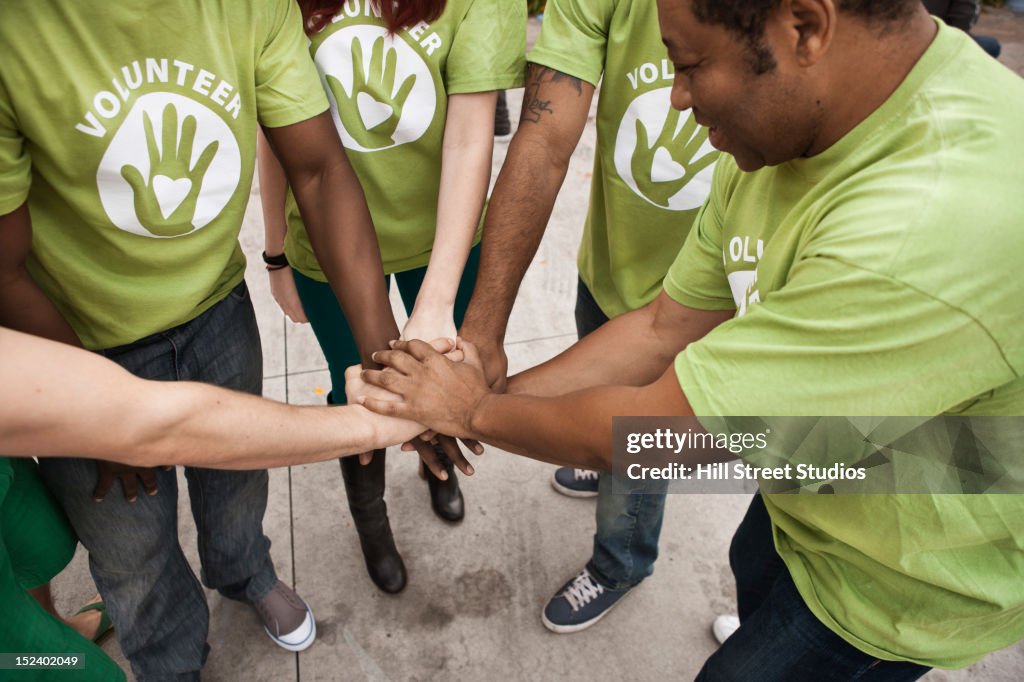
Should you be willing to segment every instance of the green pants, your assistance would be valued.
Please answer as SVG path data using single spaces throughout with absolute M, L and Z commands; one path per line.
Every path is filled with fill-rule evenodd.
M 23 458 L 0 458 L 0 609 L 0 652 L 18 654 L 74 654 L 84 661 L 84 669 L 24 670 L 0 670 L 0 679 L 13 680 L 122 681 L 126 679 L 122 670 L 97 646 L 45 611 L 27 591 L 45 584 L 64 569 L 74 555 L 77 539 L 62 511 L 39 477 L 35 461 Z
M 328 364 L 332 385 L 331 403 L 345 404 L 345 384 L 344 373 L 347 367 L 360 363 L 360 357 L 352 332 L 332 290 L 328 284 L 312 279 L 293 269 L 293 275 L 300 300 Z M 480 248 L 479 244 L 471 249 L 459 284 L 454 307 L 454 320 L 457 328 L 461 326 L 474 287 L 478 269 Z M 423 267 L 394 274 L 407 313 L 411 313 L 428 268 Z M 386 280 L 390 287 L 390 274 Z

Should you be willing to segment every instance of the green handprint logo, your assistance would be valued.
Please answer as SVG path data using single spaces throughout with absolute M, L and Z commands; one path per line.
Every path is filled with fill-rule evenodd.
M 385 40 L 382 36 L 375 40 L 371 49 L 369 72 L 364 69 L 362 45 L 357 37 L 352 40 L 351 52 L 353 79 L 351 91 L 347 93 L 339 80 L 330 75 L 325 77 L 338 105 L 339 114 L 346 130 L 356 143 L 365 149 L 380 149 L 394 144 L 393 136 L 398 127 L 406 101 L 416 82 L 415 73 L 406 78 L 395 93 L 398 50 L 389 48 L 385 57 Z
M 719 152 L 713 151 L 699 158 L 695 158 L 707 138 L 706 132 L 700 128 L 691 115 L 680 131 L 676 133 L 681 112 L 671 107 L 664 126 L 652 145 L 649 141 L 647 130 L 642 119 L 636 119 L 636 147 L 631 160 L 631 173 L 639 191 L 655 204 L 668 208 L 670 200 L 698 174 L 717 160 Z M 680 150 L 678 140 L 687 141 Z
M 190 115 L 183 119 L 180 140 L 178 136 L 178 113 L 175 105 L 167 104 L 163 111 L 162 122 L 162 145 L 158 149 L 152 122 L 148 113 L 142 113 L 150 164 L 148 182 L 139 169 L 130 165 L 121 166 L 121 175 L 133 190 L 135 211 L 141 225 L 151 233 L 163 237 L 179 236 L 192 231 L 197 201 L 205 175 L 219 148 L 219 144 L 216 140 L 205 148 L 194 166 L 190 167 L 196 131 L 196 119 Z

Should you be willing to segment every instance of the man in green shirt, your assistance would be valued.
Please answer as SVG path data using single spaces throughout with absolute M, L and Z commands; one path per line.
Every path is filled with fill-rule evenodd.
M 547 4 L 542 32 L 529 56 L 530 70 L 520 123 L 492 195 L 484 227 L 480 271 L 460 335 L 479 345 L 489 380 L 503 385 L 507 366 L 503 348 L 505 329 L 518 288 L 539 244 L 572 155 L 583 132 L 598 83 L 602 83 L 597 105 L 595 158 L 589 205 L 578 258 L 579 277 L 575 315 L 578 335 L 584 337 L 614 317 L 647 304 L 657 296 L 663 278 L 708 193 L 717 153 L 688 111 L 674 111 L 669 103 L 673 72 L 661 43 L 655 0 L 553 0 Z M 597 496 L 596 527 L 591 560 L 550 599 L 542 613 L 543 625 L 558 633 L 576 632 L 594 624 L 630 590 L 653 572 L 665 505 L 665 483 L 657 481 L 637 485 L 627 494 L 613 494 L 610 477 L 583 468 L 563 467 L 554 472 L 553 487 L 573 497 Z
M 847 415 L 1024 416 L 1024 323 L 1017 261 L 1024 250 L 1021 150 L 1024 146 L 1024 82 L 987 56 L 965 35 L 931 19 L 917 0 L 878 3 L 853 0 L 661 1 L 661 29 L 676 71 L 673 106 L 692 109 L 717 148 L 729 153 L 716 168 L 711 194 L 654 303 L 611 321 L 554 360 L 509 381 L 509 395 L 492 394 L 474 363 L 454 364 L 414 341 L 375 355 L 389 370 L 364 372 L 365 380 L 401 395 L 400 403 L 366 398 L 364 404 L 384 414 L 411 418 L 445 433 L 476 438 L 547 461 L 609 468 L 613 416 Z M 1024 495 L 778 495 L 758 495 L 734 538 L 732 556 L 742 625 L 705 664 L 700 680 L 918 679 L 930 667 L 958 668 L 1024 638 Z M 1024 481 L 1015 453 L 995 463 L 1019 490 Z
M 257 394 L 262 390 L 262 355 L 252 305 L 243 281 L 245 262 L 237 239 L 251 187 L 258 124 L 262 126 L 291 180 L 320 260 L 352 325 L 363 358 L 398 335 L 384 289 L 378 246 L 362 193 L 338 139 L 318 75 L 308 56 L 298 7 L 292 0 L 218 1 L 182 5 L 140 0 L 102 4 L 36 0 L 5 2 L 0 37 L 4 52 L 0 75 L 0 324 L 99 352 L 145 379 L 202 381 Z M 137 469 L 101 462 L 89 459 L 45 459 L 40 470 L 90 553 L 90 568 L 117 629 L 120 644 L 138 680 L 196 679 L 207 655 L 208 612 L 203 591 L 178 545 L 176 473 L 172 470 Z M 253 604 L 273 641 L 291 651 L 311 645 L 316 630 L 310 607 L 276 576 L 262 524 L 267 498 L 267 472 L 227 472 L 189 466 L 186 471 L 198 531 L 203 583 L 228 597 Z M 96 503 L 119 480 L 125 493 Z M 139 477 L 148 495 L 134 495 Z

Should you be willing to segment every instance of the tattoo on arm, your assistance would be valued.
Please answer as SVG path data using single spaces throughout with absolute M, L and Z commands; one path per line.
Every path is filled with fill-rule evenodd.
M 540 95 L 540 90 L 545 83 L 557 83 L 566 81 L 574 87 L 578 96 L 582 96 L 583 91 L 581 79 L 577 78 L 556 70 L 535 64 L 530 64 L 524 95 L 521 117 L 521 122 L 529 122 L 538 123 L 543 113 L 553 114 L 555 110 L 551 108 L 552 99 L 543 99 Z

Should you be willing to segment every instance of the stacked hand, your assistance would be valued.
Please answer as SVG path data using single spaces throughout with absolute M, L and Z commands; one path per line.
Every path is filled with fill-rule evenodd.
M 395 415 L 388 415 L 378 412 L 384 420 L 380 426 L 382 430 L 392 435 L 388 440 L 408 439 L 402 450 L 416 450 L 425 464 L 437 478 L 446 479 L 448 475 L 432 444 L 438 444 L 454 465 L 466 475 L 472 475 L 475 471 L 463 454 L 454 438 L 446 435 L 440 435 L 435 431 L 425 431 L 420 422 Z M 364 370 L 357 365 L 346 370 L 346 393 L 349 404 L 363 404 L 368 400 L 380 403 L 401 401 L 401 396 L 366 381 L 367 373 L 378 370 Z M 429 344 L 416 340 L 410 343 L 425 347 L 442 359 L 446 355 L 458 364 L 465 354 L 449 339 L 439 338 Z M 464 445 L 478 455 L 483 454 L 483 447 L 475 440 L 463 439 Z M 394 351 L 383 351 L 374 354 L 374 362 L 381 362 L 382 353 L 390 353 Z M 369 453 L 360 456 L 362 462 L 366 464 L 373 453 Z M 392 347 L 399 347 L 411 342 L 399 341 L 392 343 Z
M 504 350 L 503 342 L 483 335 L 476 342 L 472 343 L 476 351 L 476 357 L 485 376 L 488 385 L 493 393 L 505 393 L 507 389 L 507 382 L 508 360 Z M 464 333 L 461 339 L 464 344 L 469 344 Z
M 392 342 L 390 351 L 379 351 L 373 355 L 374 361 L 385 366 L 384 370 L 363 370 L 362 377 L 366 384 L 384 389 L 393 395 L 384 399 L 379 394 L 358 396 L 355 400 L 372 411 L 388 417 L 411 420 L 426 425 L 439 432 L 463 438 L 475 438 L 471 420 L 478 407 L 491 393 L 483 373 L 480 359 L 475 346 L 459 338 L 455 351 L 461 351 L 464 357 L 461 363 L 447 358 L 430 345 L 418 340 Z
M 452 311 L 448 309 L 435 313 L 414 311 L 402 330 L 401 341 L 410 341 L 417 339 L 426 342 L 436 339 L 443 339 L 448 340 L 456 338 L 456 329 Z M 458 353 L 457 359 L 462 359 L 462 351 L 457 351 L 453 344 L 451 353 Z
M 129 502 L 135 502 L 137 498 L 137 480 L 141 481 L 144 492 L 150 496 L 155 496 L 158 492 L 157 468 L 145 467 L 135 467 L 110 461 L 96 460 L 97 470 L 97 482 L 92 496 L 97 503 L 104 500 L 112 487 L 115 481 L 120 480 L 125 499 Z M 174 467 L 162 466 L 159 470 L 168 471 Z

